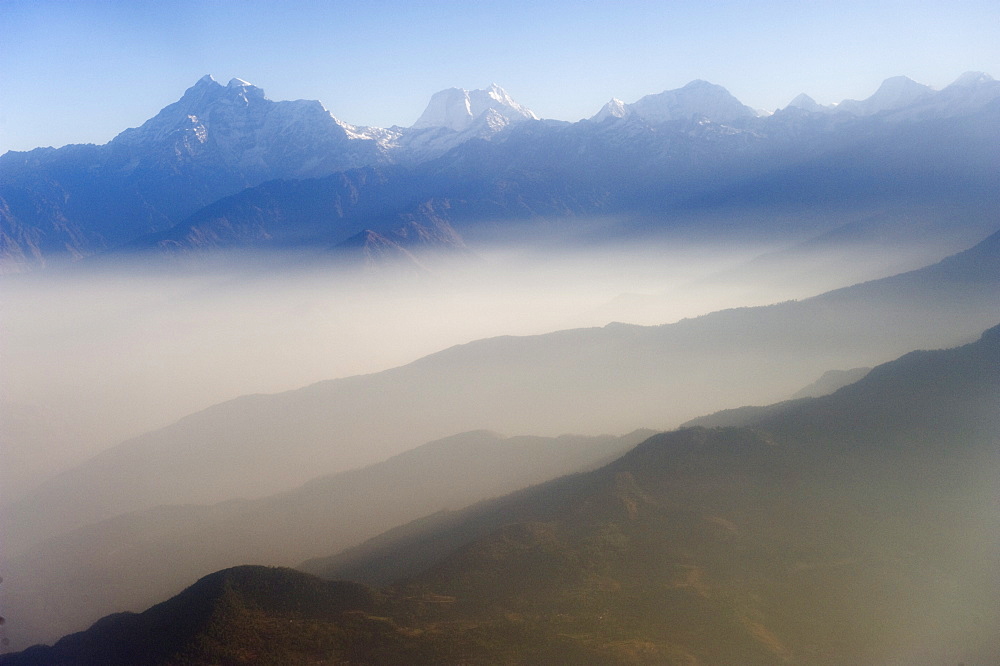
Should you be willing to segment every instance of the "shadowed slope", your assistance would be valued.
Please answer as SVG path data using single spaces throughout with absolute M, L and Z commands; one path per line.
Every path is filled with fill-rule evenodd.
M 951 350 L 914 353 L 875 369 L 867 379 L 824 398 L 795 401 L 760 422 L 767 430 L 695 428 L 654 436 L 608 467 L 399 528 L 333 558 L 304 564 L 308 571 L 377 582 L 405 581 L 402 588 L 455 597 L 453 611 L 486 620 L 502 609 L 532 622 L 551 622 L 563 632 L 644 644 L 649 663 L 666 662 L 679 651 L 702 663 L 940 663 L 949 660 L 988 663 L 1000 656 L 1000 645 L 990 629 L 1000 618 L 994 571 L 999 562 L 996 472 L 1000 463 L 1000 328 L 994 328 L 974 344 Z
M 254 663 L 304 663 L 319 650 L 323 653 L 337 650 L 336 636 L 329 635 L 318 641 L 311 633 L 316 620 L 332 620 L 347 610 L 371 610 L 376 603 L 373 593 L 360 584 L 327 582 L 287 569 L 244 566 L 218 572 L 205 577 L 178 595 L 139 614 L 121 613 L 103 618 L 87 631 L 67 636 L 50 648 L 36 647 L 16 655 L 0 658 L 3 664 L 45 664 L 49 666 L 96 666 L 161 664 Z

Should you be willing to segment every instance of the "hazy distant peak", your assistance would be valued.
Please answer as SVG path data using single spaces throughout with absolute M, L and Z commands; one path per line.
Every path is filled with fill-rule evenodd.
M 995 81 L 993 77 L 986 73 L 977 71 L 969 71 L 964 73 L 948 86 L 948 88 L 971 87 Z
M 995 344 L 1000 342 L 1000 324 L 984 331 L 980 337 L 979 342 L 985 344 Z
M 647 122 L 656 123 L 678 120 L 689 120 L 695 117 L 704 118 L 719 123 L 727 123 L 738 119 L 758 117 L 757 111 L 743 104 L 723 87 L 697 78 L 681 88 L 645 96 L 633 104 L 624 105 L 623 114 L 635 114 Z M 593 119 L 600 120 L 607 116 L 603 109 Z
M 608 118 L 622 118 L 626 116 L 628 112 L 625 103 L 621 100 L 617 98 L 612 98 L 600 111 L 590 119 L 595 122 L 600 122 Z
M 256 87 L 246 81 L 239 78 L 234 77 L 228 82 L 227 86 L 228 88 L 243 87 Z
M 867 112 L 870 113 L 903 107 L 929 95 L 934 91 L 928 86 L 919 83 L 905 76 L 896 76 L 885 80 L 871 97 L 863 102 L 868 106 Z
M 981 72 L 966 72 L 940 92 L 905 76 L 896 76 L 885 79 L 871 96 L 862 100 L 849 99 L 829 106 L 819 105 L 805 93 L 796 97 L 786 108 L 797 108 L 811 112 L 851 114 L 860 117 L 891 113 L 892 119 L 942 117 L 962 113 L 981 108 L 1000 96 L 1000 84 L 988 74 Z
M 896 76 L 885 79 L 873 96 L 883 96 L 904 93 L 916 94 L 919 93 L 926 93 L 932 89 L 928 86 L 917 82 L 905 76 Z
M 801 389 L 792 395 L 792 399 L 811 397 L 819 397 L 830 394 L 843 387 L 861 380 L 871 371 L 871 367 L 858 367 L 847 370 L 829 370 L 813 383 Z
M 907 106 L 927 97 L 933 93 L 933 89 L 904 76 L 886 78 L 873 95 L 863 101 L 851 100 L 845 100 L 837 106 L 837 110 L 851 113 L 855 115 L 872 115 L 885 111 L 895 110 Z
M 459 131 L 465 130 L 476 120 L 492 111 L 497 116 L 503 117 L 508 123 L 528 119 L 537 119 L 536 115 L 529 109 L 513 100 L 503 88 L 494 83 L 486 89 L 468 90 L 457 88 L 450 88 L 434 94 L 425 110 L 411 128 L 420 129 L 439 127 Z
M 789 103 L 785 108 L 796 108 L 812 112 L 825 110 L 826 108 L 818 103 L 810 96 L 804 93 L 801 93 L 793 99 Z
M 702 79 L 694 79 L 681 88 L 681 90 L 686 89 L 696 89 L 700 88 L 707 89 L 723 89 L 721 86 Z

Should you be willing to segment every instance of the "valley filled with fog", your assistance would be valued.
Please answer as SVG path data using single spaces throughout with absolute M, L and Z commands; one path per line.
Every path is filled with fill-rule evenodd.
M 179 265 L 159 259 L 76 266 L 6 278 L 0 321 L 3 337 L 6 456 L 18 464 L 5 467 L 4 493 L 8 501 L 45 478 L 123 440 L 170 423 L 193 412 L 242 395 L 286 391 L 324 380 L 371 373 L 405 364 L 448 347 L 487 337 L 535 335 L 563 329 L 598 327 L 614 322 L 657 326 L 727 308 L 764 305 L 811 296 L 827 290 L 919 267 L 960 249 L 965 238 L 899 243 L 892 247 L 826 246 L 801 258 L 798 240 L 752 237 L 712 243 L 693 233 L 641 244 L 620 243 L 566 250 L 556 241 L 521 247 L 488 244 L 469 257 L 436 262 L 428 272 L 396 272 L 382 265 L 366 272 L 343 269 L 322 257 L 230 252 L 191 258 Z M 666 420 L 637 426 L 674 427 Z
M 939 91 L 900 75 L 884 81 L 869 98 L 825 106 L 802 94 L 774 114 L 753 109 L 704 79 L 627 103 L 615 99 L 579 123 L 540 119 L 499 87 L 441 90 L 413 126 L 381 128 L 345 124 L 316 100 L 273 101 L 248 81 L 204 76 L 156 115 L 107 142 L 0 154 L 0 447 L 0 602 L 11 622 L 0 624 L 1 664 L 366 663 L 938 663 L 1000 656 L 995 638 L 996 474 L 1000 425 L 1000 81 L 970 71 Z

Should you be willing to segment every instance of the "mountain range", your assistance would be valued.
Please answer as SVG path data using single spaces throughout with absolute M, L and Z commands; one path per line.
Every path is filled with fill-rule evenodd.
M 126 130 L 104 146 L 78 145 L 0 155 L 0 254 L 4 272 L 20 271 L 62 260 L 145 248 L 165 252 L 254 247 L 360 248 L 376 258 L 390 246 L 394 257 L 429 245 L 447 251 L 498 227 L 498 221 L 547 219 L 572 228 L 582 216 L 621 215 L 634 233 L 649 234 L 684 226 L 682 219 L 696 211 L 761 205 L 814 206 L 840 202 L 875 211 L 908 201 L 960 203 L 979 212 L 996 211 L 999 83 L 983 73 L 970 73 L 938 92 L 902 77 L 887 80 L 871 98 L 826 109 L 799 101 L 763 118 L 719 86 L 701 80 L 627 104 L 614 100 L 589 120 L 572 123 L 541 120 L 495 85 L 479 91 L 452 89 L 436 94 L 413 128 L 362 128 L 341 122 L 315 101 L 271 102 L 260 89 L 236 78 L 224 86 L 206 76 L 142 126 Z M 788 233 L 788 229 L 755 229 L 756 233 Z
M 18 649 L 76 631 L 52 645 L 0 657 L 0 663 L 345 663 L 898 664 L 993 663 L 998 659 L 996 445 L 1000 431 L 1000 82 L 971 71 L 940 91 L 895 76 L 868 98 L 823 107 L 804 94 L 773 114 L 752 110 L 716 84 L 700 80 L 628 103 L 615 99 L 579 123 L 540 119 L 499 87 L 441 90 L 412 127 L 363 127 L 341 122 L 317 101 L 273 101 L 241 78 L 222 85 L 207 75 L 154 117 L 102 146 L 74 145 L 0 154 L 0 270 L 7 285 L 24 287 L 3 311 L 18 339 L 4 353 L 27 354 L 10 388 L 39 404 L 3 400 L 5 460 L 28 467 L 0 511 L 3 535 L 0 636 Z M 258 357 L 295 345 L 294 326 L 356 326 L 352 313 L 401 307 L 388 340 L 405 340 L 462 298 L 465 317 L 489 319 L 493 293 L 546 303 L 546 272 L 643 272 L 642 262 L 698 261 L 723 265 L 657 294 L 625 294 L 583 317 L 589 324 L 535 335 L 484 337 L 343 376 L 317 372 L 277 394 L 241 378 L 216 396 L 142 428 L 141 405 L 175 389 L 193 395 L 230 369 L 204 337 L 208 331 L 246 356 L 226 356 L 264 376 Z M 679 321 L 671 302 L 735 284 L 739 307 L 712 311 L 710 300 Z M 104 430 L 80 417 L 89 404 L 82 392 L 127 393 L 100 417 L 124 424 Z M 358 352 L 319 330 L 313 337 L 339 355 Z M 796 300 L 776 302 L 768 282 L 790 284 Z M 138 307 L 114 307 L 134 276 Z M 102 446 L 85 440 L 87 428 L 120 434 Z M 244 326 L 225 316 L 257 307 Z M 51 289 L 66 291 L 55 309 L 43 298 Z M 95 312 L 125 320 L 95 327 Z M 276 284 L 280 306 L 260 298 Z
M 997 596 L 996 444 L 1000 435 L 1000 328 L 991 328 L 974 343 L 946 350 L 914 352 L 873 369 L 866 377 L 829 395 L 789 403 L 740 427 L 695 427 L 654 435 L 606 466 L 410 523 L 335 556 L 302 564 L 304 571 L 359 581 L 334 583 L 285 569 L 238 567 L 209 575 L 175 597 L 144 612 L 110 615 L 88 630 L 2 659 L 3 664 L 232 663 L 306 663 L 310 660 L 362 663 L 507 663 L 694 664 L 991 663 L 1000 653 L 994 629 L 1000 618 Z

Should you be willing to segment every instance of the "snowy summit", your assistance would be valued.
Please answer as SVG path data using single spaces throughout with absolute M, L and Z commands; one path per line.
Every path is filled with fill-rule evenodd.
M 635 115 L 646 122 L 657 123 L 698 118 L 705 118 L 717 123 L 727 123 L 740 119 L 757 117 L 757 112 L 741 103 L 723 87 L 701 80 L 694 80 L 682 88 L 646 96 L 631 104 L 624 104 L 615 98 L 590 119 L 598 123 L 610 117 L 622 118 Z
M 433 95 L 426 109 L 412 127 L 414 129 L 445 128 L 458 132 L 466 130 L 478 119 L 491 111 L 511 122 L 538 118 L 531 110 L 517 103 L 500 87 L 492 83 L 489 88 L 469 91 L 461 88 L 452 88 L 441 91 Z

